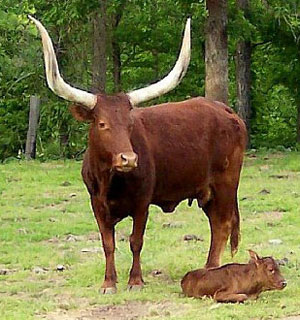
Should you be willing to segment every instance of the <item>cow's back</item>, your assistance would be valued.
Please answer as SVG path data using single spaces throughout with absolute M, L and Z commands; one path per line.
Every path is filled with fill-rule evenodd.
M 238 171 L 237 180 L 240 170 L 243 152 L 245 145 L 246 133 L 244 123 L 231 109 L 220 103 L 212 102 L 204 98 L 195 98 L 182 102 L 164 104 L 143 109 L 135 109 L 134 114 L 135 121 L 143 126 L 143 131 L 155 169 L 155 186 L 153 198 L 153 203 L 166 202 L 178 202 L 185 198 L 192 197 L 202 192 L 214 179 L 215 173 L 224 171 L 235 161 L 233 172 Z

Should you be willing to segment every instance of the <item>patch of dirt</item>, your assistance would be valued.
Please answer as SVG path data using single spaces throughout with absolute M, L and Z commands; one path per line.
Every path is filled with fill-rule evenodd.
M 184 235 L 183 240 L 186 241 L 199 241 L 203 242 L 204 240 L 205 239 L 201 236 L 198 236 L 194 234 L 186 234 L 188 235 Z
M 259 169 L 261 171 L 266 171 L 270 169 L 270 166 L 268 165 L 262 165 L 264 166 L 260 166 Z
M 264 217 L 270 220 L 278 220 L 282 219 L 283 215 L 283 212 L 281 211 L 271 211 L 269 212 L 264 212 Z
M 40 167 L 48 169 L 51 169 L 64 168 L 64 164 L 60 164 L 49 162 L 43 162 L 45 163 L 41 163 L 40 166 Z
M 277 174 L 276 175 L 272 175 L 268 176 L 271 178 L 280 179 L 288 179 L 289 177 L 289 175 L 285 174 L 279 174 L 281 175 Z
M 2 268 L 2 265 L 0 265 L 0 275 L 8 275 L 10 274 L 18 271 L 17 269 L 9 268 L 5 267 L 5 266 L 4 264 Z
M 279 153 L 271 153 L 265 156 L 266 159 L 266 157 L 269 158 L 264 160 L 275 159 L 280 159 L 284 157 L 284 153 L 277 152 Z
M 59 243 L 59 244 L 67 242 L 71 243 L 74 242 L 85 242 L 89 243 L 89 242 L 93 243 L 95 242 L 99 243 L 100 239 L 100 235 L 99 232 L 90 232 L 90 233 L 82 235 L 78 235 L 68 234 L 66 236 L 62 237 L 54 237 L 44 241 L 55 244 Z
M 56 210 L 58 210 L 65 214 L 66 210 L 66 204 L 71 200 L 67 199 L 64 199 L 57 203 L 44 204 L 35 206 L 33 207 L 35 210 L 39 210 L 45 208 Z M 49 198 L 51 198 L 50 196 Z
M 55 320 L 103 320 L 101 319 L 110 320 L 133 320 L 146 318 L 168 316 L 172 314 L 180 314 L 184 309 L 185 305 L 180 305 L 176 304 L 166 301 L 158 303 L 146 302 L 145 303 L 132 301 L 125 304 L 119 305 L 109 305 L 96 307 L 92 308 L 88 308 L 83 310 L 65 311 L 67 310 L 49 313 L 40 317 L 40 319 Z
M 163 271 L 158 269 L 155 269 L 151 271 L 148 275 L 154 278 L 158 278 L 163 281 L 168 283 L 172 283 L 174 282 L 171 278 L 167 273 Z
M 99 232 L 92 232 L 88 234 L 87 237 L 89 241 L 99 241 L 101 240 Z
M 259 193 L 259 194 L 263 194 L 263 195 L 272 193 L 270 191 L 266 189 L 262 189 Z
M 172 222 L 167 222 L 162 224 L 162 227 L 165 228 L 182 228 L 184 225 L 184 223 L 179 221 L 174 221 Z

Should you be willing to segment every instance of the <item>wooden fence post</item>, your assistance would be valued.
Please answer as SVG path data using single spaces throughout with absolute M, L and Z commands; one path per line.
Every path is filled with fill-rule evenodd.
M 29 125 L 27 135 L 25 154 L 26 159 L 35 159 L 36 155 L 36 140 L 38 124 L 40 111 L 40 98 L 37 96 L 31 96 L 30 99 L 30 106 L 29 121 Z

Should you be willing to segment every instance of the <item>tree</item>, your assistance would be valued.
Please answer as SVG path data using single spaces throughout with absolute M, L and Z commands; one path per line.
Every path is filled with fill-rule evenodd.
M 249 39 L 240 39 L 237 44 L 236 49 L 236 54 L 235 58 L 236 64 L 236 93 L 237 97 L 236 108 L 239 115 L 244 121 L 246 125 L 248 132 L 248 146 L 250 143 L 250 130 L 251 108 L 251 43 Z M 249 0 L 236 0 L 236 4 L 238 9 L 242 11 L 245 17 L 249 16 Z
M 266 0 L 262 2 L 258 0 L 252 3 L 251 14 L 252 23 L 259 34 L 256 40 L 256 43 L 252 45 L 253 93 L 253 102 L 252 106 L 253 110 L 252 129 L 252 140 L 255 140 L 256 145 L 272 146 L 279 144 L 288 147 L 296 145 L 296 141 L 300 142 L 300 100 L 299 93 L 300 80 L 299 78 L 300 66 L 299 62 L 300 58 L 299 54 L 300 50 L 299 44 L 300 34 L 299 14 L 300 0 Z
M 121 58 L 121 52 L 120 45 L 117 33 L 118 31 L 118 27 L 121 21 L 121 20 L 127 0 L 121 0 L 119 4 L 114 7 L 114 11 L 111 15 L 112 27 L 111 46 L 112 50 L 113 74 L 114 92 L 120 92 L 121 90 L 121 69 L 122 65 Z
M 28 119 L 29 96 L 33 95 L 42 96 L 40 126 L 37 142 L 37 158 L 73 157 L 83 152 L 86 147 L 86 126 L 73 120 L 69 113 L 66 102 L 51 93 L 43 76 L 44 66 L 40 39 L 34 26 L 29 23 L 27 14 L 33 15 L 44 24 L 52 38 L 62 74 L 71 85 L 87 90 L 91 88 L 105 92 L 129 91 L 156 81 L 167 73 L 176 59 L 179 49 L 182 29 L 187 16 L 192 16 L 192 56 L 187 75 L 175 90 L 149 103 L 153 104 L 171 101 L 178 101 L 194 96 L 205 95 L 212 99 L 227 102 L 230 89 L 230 101 L 251 130 L 251 146 L 256 148 L 277 146 L 295 147 L 300 138 L 300 58 L 299 54 L 300 32 L 299 16 L 300 0 L 237 0 L 225 1 L 209 0 L 205 1 L 187 0 L 112 0 L 67 0 L 62 1 L 30 0 L 0 0 L 0 159 L 15 156 L 25 148 Z M 250 62 L 251 66 L 251 95 L 250 90 Z M 205 82 L 205 58 L 206 62 L 206 87 Z M 206 51 L 203 48 L 206 36 Z M 228 55 L 226 31 L 228 34 Z M 227 29 L 227 9 L 229 17 Z
M 206 38 L 205 43 L 205 60 L 206 68 L 205 91 L 205 95 L 208 99 L 220 101 L 228 105 L 228 55 L 227 32 L 227 0 L 207 0 L 206 4 L 208 12 L 208 16 L 205 29 L 205 34 Z
M 95 11 L 92 18 L 93 30 L 93 47 L 92 70 L 92 87 L 96 92 L 99 91 L 104 93 L 106 88 L 106 73 L 107 69 L 106 48 L 107 35 L 106 16 L 106 0 L 98 0 L 99 6 Z

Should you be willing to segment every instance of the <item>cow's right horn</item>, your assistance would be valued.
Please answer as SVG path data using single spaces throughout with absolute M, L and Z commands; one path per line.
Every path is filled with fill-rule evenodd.
M 178 59 L 175 65 L 171 71 L 166 77 L 159 81 L 144 88 L 139 89 L 132 91 L 127 94 L 132 105 L 137 105 L 140 103 L 153 99 L 162 95 L 168 92 L 174 88 L 180 83 L 186 72 L 189 64 L 191 51 L 191 35 L 190 26 L 191 22 L 189 17 L 186 23 L 181 49 Z
M 95 95 L 85 91 L 78 89 L 74 88 L 65 82 L 64 81 L 60 74 L 56 57 L 51 39 L 47 31 L 43 25 L 37 20 L 29 15 L 28 16 L 35 24 L 39 30 L 42 38 L 46 75 L 48 85 L 53 92 L 57 95 L 65 99 L 85 106 L 91 109 L 95 107 L 97 99 Z

